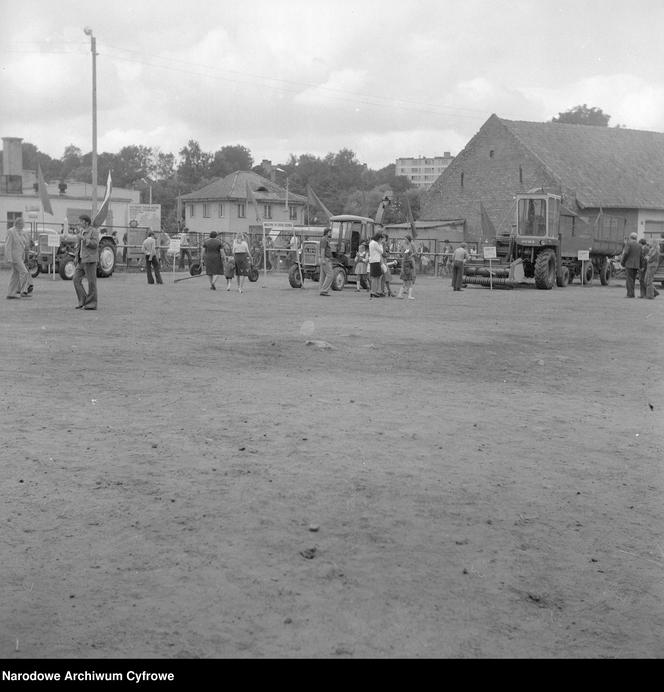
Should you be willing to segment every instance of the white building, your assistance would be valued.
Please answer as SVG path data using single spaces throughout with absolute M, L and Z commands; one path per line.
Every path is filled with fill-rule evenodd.
M 439 176 L 446 167 L 452 162 L 453 158 L 449 152 L 444 152 L 444 156 L 426 157 L 398 158 L 396 161 L 395 175 L 407 177 L 411 182 L 415 186 L 427 189 Z

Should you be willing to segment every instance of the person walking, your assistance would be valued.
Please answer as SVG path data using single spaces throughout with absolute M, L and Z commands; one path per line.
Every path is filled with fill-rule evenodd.
M 75 268 L 73 283 L 78 300 L 77 309 L 96 310 L 98 301 L 96 277 L 98 258 L 99 230 L 91 225 L 91 218 L 86 214 L 79 216 L 80 224 L 75 256 Z M 83 279 L 87 280 L 87 292 L 83 285 Z
M 637 240 L 637 232 L 632 232 L 624 247 L 621 257 L 621 263 L 626 272 L 626 298 L 635 298 L 635 282 L 641 265 L 642 247 Z
M 30 275 L 25 263 L 25 257 L 28 245 L 28 240 L 24 232 L 24 222 L 22 217 L 17 217 L 12 227 L 8 230 L 5 247 L 5 259 L 10 265 L 12 270 L 7 295 L 7 299 L 17 299 L 23 297 L 30 297 L 30 293 L 28 290 L 30 283 Z
M 205 268 L 209 280 L 210 290 L 216 290 L 215 282 L 218 276 L 224 273 L 223 269 L 222 252 L 222 243 L 216 231 L 211 231 L 208 239 L 205 240 L 203 244 Z
M 330 296 L 329 290 L 332 284 L 333 278 L 333 273 L 332 256 L 330 244 L 330 237 L 331 229 L 328 227 L 323 230 L 323 235 L 320 242 L 320 249 L 319 265 L 320 269 L 319 278 L 319 295 L 324 296 Z
M 469 256 L 465 243 L 461 243 L 460 246 L 455 249 L 452 256 L 452 286 L 454 291 L 461 291 L 463 283 L 463 269 L 465 262 Z
M 639 271 L 638 276 L 640 293 L 639 298 L 646 298 L 646 275 L 648 263 L 648 256 L 650 248 L 645 238 L 642 238 L 638 241 L 641 246 L 641 254 Z
M 416 277 L 415 264 L 415 249 L 413 245 L 411 236 L 406 235 L 404 239 L 400 276 L 402 283 L 397 298 L 404 299 L 404 291 L 407 291 L 407 295 L 408 299 L 414 300 L 412 293 Z
M 647 258 L 647 266 L 645 278 L 645 297 L 648 299 L 653 299 L 660 294 L 654 285 L 654 275 L 656 272 L 661 259 L 662 253 L 659 239 L 653 237 L 650 246 Z
M 370 298 L 381 297 L 382 261 L 384 249 L 381 241 L 384 235 L 378 230 L 369 242 L 369 263 L 370 285 Z
M 154 284 L 156 279 L 156 284 L 161 284 L 163 283 L 160 271 L 159 261 L 157 255 L 156 240 L 152 231 L 148 231 L 147 237 L 143 242 L 142 247 L 145 258 L 145 263 L 147 275 L 147 284 Z M 152 272 L 154 269 L 154 278 Z
M 368 287 L 368 248 L 366 243 L 362 242 L 359 247 L 355 258 L 356 292 L 360 292 L 363 284 Z
M 249 269 L 249 261 L 250 253 L 248 243 L 245 234 L 241 232 L 234 237 L 232 248 L 235 266 L 235 273 L 238 289 L 237 287 L 238 294 L 243 292 L 245 280 L 248 275 Z

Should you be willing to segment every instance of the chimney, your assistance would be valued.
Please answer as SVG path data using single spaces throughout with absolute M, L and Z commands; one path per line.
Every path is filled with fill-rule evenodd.
M 23 171 L 22 146 L 22 138 L 12 137 L 2 137 L 3 147 L 3 175 L 20 176 L 22 177 Z

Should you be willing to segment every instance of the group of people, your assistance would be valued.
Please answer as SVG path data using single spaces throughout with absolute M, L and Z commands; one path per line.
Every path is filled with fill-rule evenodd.
M 250 264 L 250 251 L 246 235 L 240 232 L 235 235 L 231 246 L 221 241 L 216 231 L 211 231 L 208 238 L 203 242 L 203 260 L 210 290 L 216 290 L 216 283 L 217 277 L 223 275 L 226 280 L 226 291 L 231 290 L 232 278 L 236 279 L 238 293 L 243 293 L 245 281 L 249 274 Z
M 645 238 L 638 240 L 637 233 L 633 232 L 625 244 L 621 257 L 621 263 L 626 273 L 626 298 L 635 298 L 636 279 L 639 278 L 640 290 L 639 298 L 654 299 L 659 293 L 654 285 L 654 276 L 659 264 L 661 256 L 660 242 L 664 242 L 664 233 L 663 240 L 652 238 L 649 243 Z

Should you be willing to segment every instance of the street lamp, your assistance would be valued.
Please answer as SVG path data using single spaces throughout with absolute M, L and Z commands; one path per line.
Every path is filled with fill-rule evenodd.
M 92 60 L 92 216 L 94 220 L 97 211 L 97 111 L 96 86 L 96 39 L 91 28 L 87 26 L 83 30 L 86 35 L 90 36 Z
M 289 185 L 289 176 L 285 170 L 278 167 L 274 169 L 280 172 L 285 173 L 286 173 L 286 190 L 285 207 L 286 211 L 288 211 L 288 207 Z

